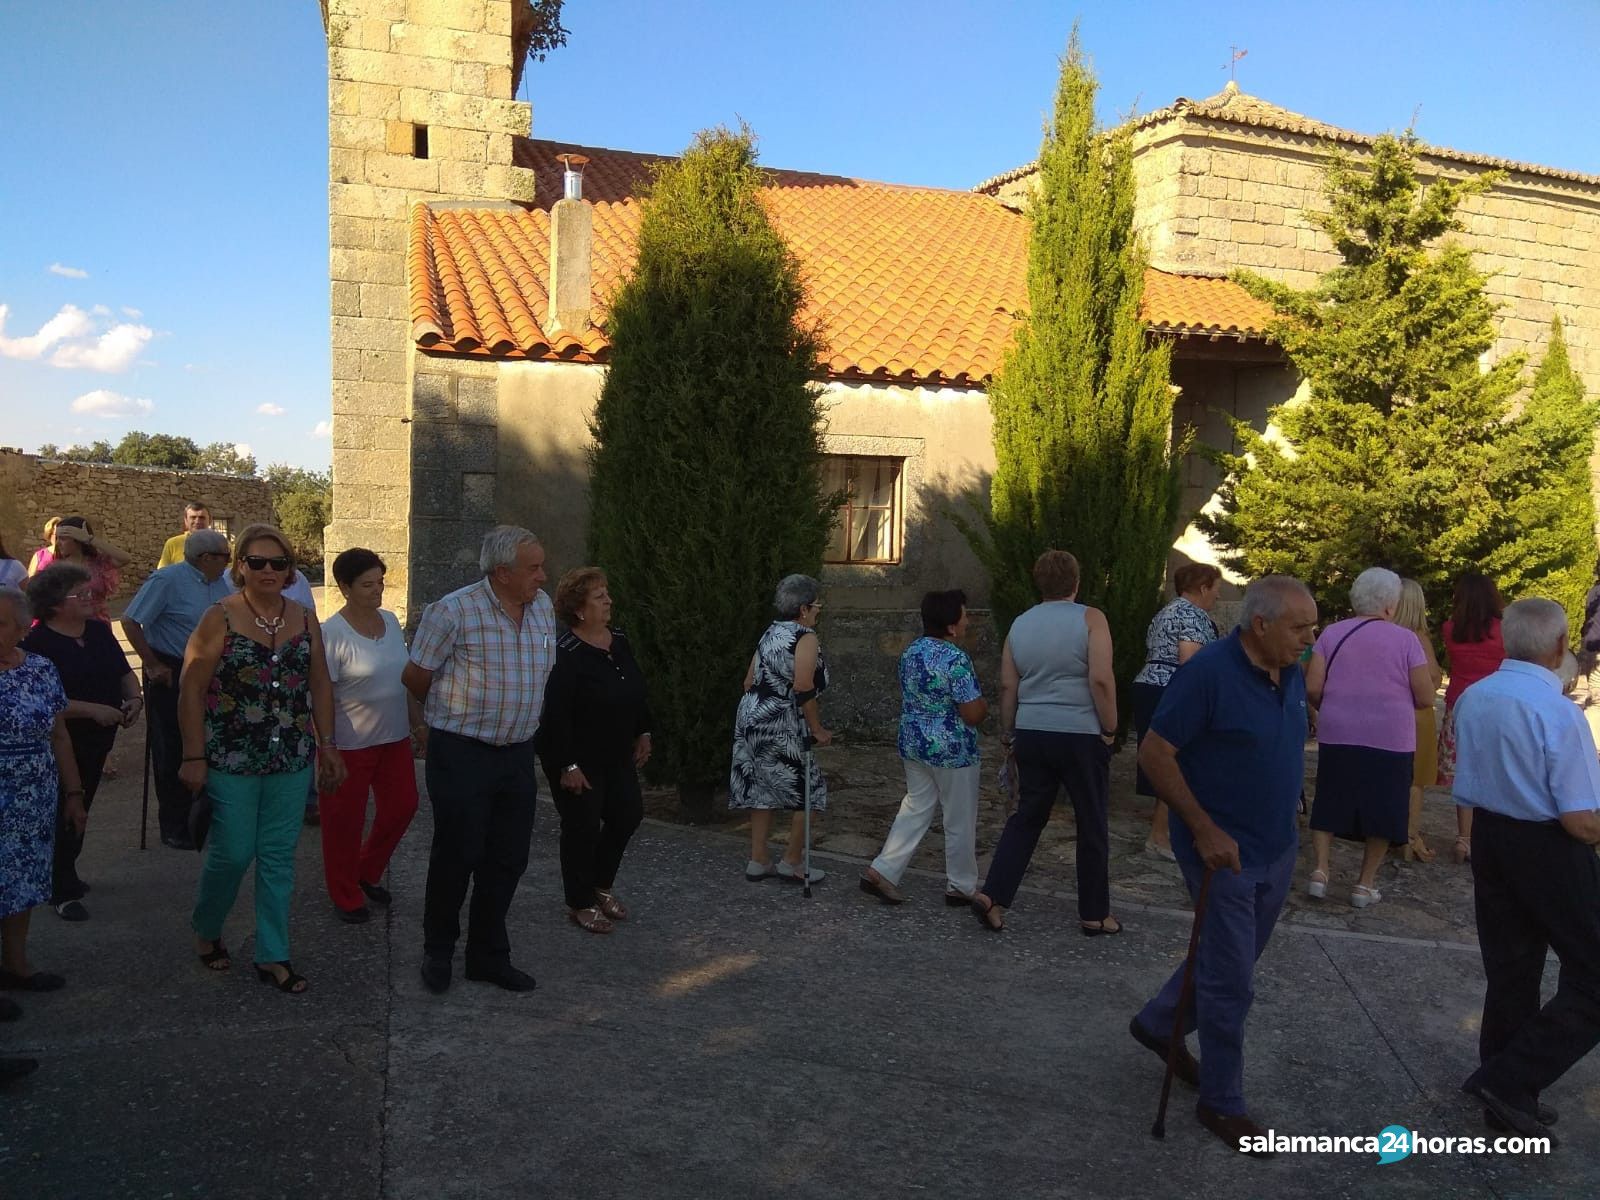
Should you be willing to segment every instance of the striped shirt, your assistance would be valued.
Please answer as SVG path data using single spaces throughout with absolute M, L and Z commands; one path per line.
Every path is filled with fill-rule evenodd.
M 486 578 L 449 594 L 427 607 L 413 637 L 410 655 L 413 664 L 434 674 L 424 707 L 428 726 L 497 746 L 520 743 L 533 737 L 538 727 L 546 681 L 555 657 L 556 626 L 551 599 L 542 590 L 524 609 L 520 626 L 505 612 Z

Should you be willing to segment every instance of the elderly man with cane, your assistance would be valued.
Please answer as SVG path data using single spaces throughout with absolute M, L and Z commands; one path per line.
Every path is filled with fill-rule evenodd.
M 1289 891 L 1298 850 L 1297 806 L 1303 780 L 1307 717 L 1304 679 L 1297 661 L 1316 635 L 1317 607 L 1305 585 L 1287 576 L 1266 576 L 1248 586 L 1239 625 L 1230 636 L 1203 647 L 1177 670 L 1166 688 L 1139 752 L 1139 765 L 1170 810 L 1172 848 L 1198 910 L 1190 957 L 1131 1021 L 1130 1034 L 1200 1093 L 1196 1113 L 1200 1123 L 1234 1148 L 1267 1131 L 1249 1117 L 1243 1095 L 1243 1028 L 1253 997 L 1253 966 L 1266 946 Z M 1197 1063 L 1182 1041 L 1191 1029 L 1198 1029 L 1202 1059 Z
M 1476 920 L 1487 986 L 1479 1035 L 1480 1066 L 1461 1087 L 1482 1102 L 1490 1127 L 1545 1138 L 1557 1115 L 1538 1098 L 1600 1042 L 1600 867 L 1594 848 L 1600 841 L 1600 771 L 1593 738 L 1581 710 L 1563 695 L 1557 672 L 1567 651 L 1568 625 L 1562 607 L 1550 599 L 1532 598 L 1517 601 L 1504 609 L 1501 631 L 1506 656 L 1497 671 L 1465 690 L 1455 708 L 1456 766 L 1453 786 L 1455 802 L 1475 808 L 1471 841 Z M 1541 985 L 1546 956 L 1553 948 L 1561 964 L 1555 995 L 1541 1007 Z
M 215 529 L 198 529 L 185 536 L 183 561 L 156 570 L 148 577 L 122 615 L 121 628 L 142 663 L 145 677 L 147 766 L 153 763 L 161 840 L 168 848 L 194 850 L 187 825 L 194 794 L 178 779 L 183 753 L 177 713 L 180 671 L 187 642 L 207 609 L 233 592 L 224 574 L 231 556 L 227 538 Z

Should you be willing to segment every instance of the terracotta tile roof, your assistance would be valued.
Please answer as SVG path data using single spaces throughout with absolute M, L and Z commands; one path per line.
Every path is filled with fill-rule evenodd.
M 1238 90 L 1232 82 L 1220 92 L 1200 101 L 1180 97 L 1167 107 L 1134 119 L 1133 128 L 1140 129 L 1185 117 L 1274 130 L 1322 140 L 1368 147 L 1377 140 L 1375 136 L 1351 131 L 1309 118 Z M 1600 185 L 1600 176 L 1424 144 L 1418 147 L 1425 155 L 1483 167 L 1589 185 Z M 1001 187 L 1038 170 L 1036 160 L 981 182 L 973 190 L 991 195 Z
M 793 172 L 776 172 L 762 195 L 772 219 L 801 262 L 808 289 L 808 312 L 823 328 L 827 370 L 833 378 L 976 386 L 997 370 L 1026 300 L 1027 219 L 986 196 Z M 535 170 L 539 208 L 419 205 L 413 209 L 408 263 L 414 339 L 425 350 L 488 357 L 604 362 L 610 346 L 604 328 L 606 306 L 632 265 L 642 209 L 631 192 L 648 174 L 655 156 L 530 140 L 518 148 L 518 162 Z M 586 154 L 585 196 L 593 205 L 595 326 L 581 335 L 549 338 L 543 329 L 548 303 L 550 205 L 562 194 L 556 153 Z M 1261 337 L 1261 309 L 1235 283 L 1151 271 L 1147 297 L 1154 325 L 1164 331 Z

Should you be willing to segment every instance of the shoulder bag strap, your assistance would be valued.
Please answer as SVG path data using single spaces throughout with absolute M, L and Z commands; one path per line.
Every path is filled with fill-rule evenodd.
M 1324 677 L 1324 687 L 1333 664 L 1339 652 L 1355 633 L 1366 626 L 1383 618 L 1368 618 L 1349 631 L 1334 647 L 1328 658 L 1325 668 Z

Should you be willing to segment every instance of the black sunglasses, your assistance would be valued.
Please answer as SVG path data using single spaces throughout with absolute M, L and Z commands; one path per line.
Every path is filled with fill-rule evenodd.
M 270 557 L 254 555 L 247 555 L 241 560 L 250 570 L 261 571 L 269 567 L 273 570 L 281 572 L 289 570 L 291 560 L 286 556 L 276 556 Z

